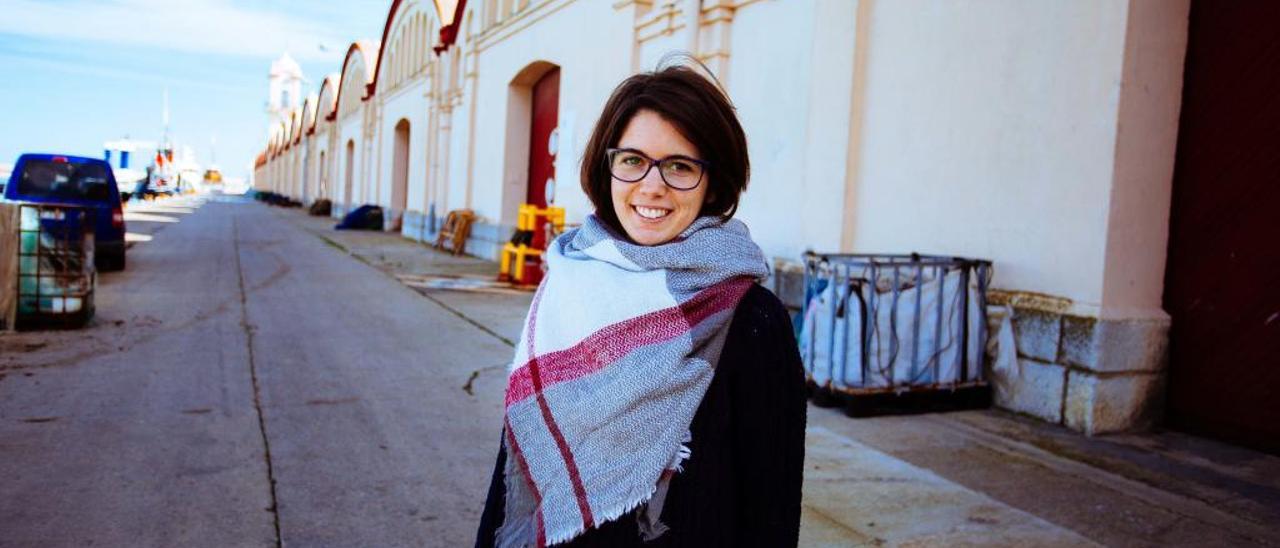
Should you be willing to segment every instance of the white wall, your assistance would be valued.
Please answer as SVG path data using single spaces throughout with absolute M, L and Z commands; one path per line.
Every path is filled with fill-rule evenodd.
M 842 0 L 800 0 L 784 2 L 759 2 L 739 10 L 735 16 L 727 86 L 748 136 L 754 174 L 739 213 L 767 254 L 797 259 L 804 249 L 834 250 L 839 244 L 848 135 L 849 100 L 847 91 L 852 73 L 853 3 Z M 560 119 L 562 152 L 557 157 L 557 204 L 566 207 L 569 222 L 578 222 L 594 209 L 581 190 L 578 175 L 582 152 L 604 103 L 613 88 L 631 73 L 630 56 L 633 42 L 634 8 L 615 9 L 607 2 L 573 2 L 481 52 L 478 62 L 475 180 L 473 205 L 489 223 L 501 218 L 503 184 L 513 192 L 524 192 L 523 173 L 515 180 L 505 181 L 502 158 L 507 132 L 506 111 L 510 79 L 531 62 L 542 60 L 561 65 Z M 639 49 L 639 71 L 653 70 L 667 54 L 693 46 L 686 29 L 647 41 Z M 453 174 L 456 186 L 465 185 L 465 162 Z M 463 207 L 464 192 L 451 192 L 451 207 Z M 794 40 L 760 40 L 763 35 L 801 37 Z M 465 147 L 458 158 L 465 160 Z
M 593 208 L 581 189 L 578 174 L 582 153 L 594 122 L 612 89 L 629 74 L 632 29 L 630 12 L 615 10 L 610 2 L 573 2 L 538 20 L 512 36 L 481 51 L 477 63 L 476 155 L 474 169 L 473 207 L 486 223 L 502 221 L 502 195 L 504 184 L 521 193 L 521 202 L 526 188 L 525 174 L 517 180 L 504 181 L 502 160 L 506 142 L 506 110 L 510 80 L 528 65 L 539 60 L 559 65 L 561 69 L 559 115 L 561 126 L 561 149 L 556 162 L 557 205 L 565 207 L 569 223 L 579 223 Z M 461 207 L 466 192 L 450 192 L 451 207 Z M 452 178 L 466 178 L 465 165 L 450 170 Z M 569 119 L 573 120 L 571 131 L 564 127 Z M 468 115 L 464 107 L 454 117 Z
M 738 217 L 748 223 L 754 237 L 768 255 L 797 261 L 805 250 L 836 251 L 839 245 L 848 144 L 855 2 L 844 0 L 799 0 L 787 2 L 760 2 L 737 11 L 732 29 L 732 51 L 725 81 L 748 139 L 753 175 L 741 202 Z M 762 40 L 757 37 L 769 35 L 795 37 L 788 40 Z
M 1187 0 L 1093 0 L 1085 2 L 882 0 L 759 0 L 737 9 L 729 26 L 725 82 L 747 134 L 753 166 L 752 179 L 739 213 L 768 255 L 797 261 L 803 251 L 911 252 L 990 258 L 996 262 L 996 287 L 1064 296 L 1085 309 L 1158 309 L 1167 227 L 1169 182 L 1176 131 Z M 356 140 L 355 197 L 359 198 L 363 175 L 391 177 L 393 124 L 403 116 L 411 121 L 409 210 L 422 210 L 429 200 L 448 195 L 436 212 L 471 206 L 485 223 L 512 222 L 503 193 L 524 197 L 526 172 L 505 166 L 509 138 L 529 129 L 507 127 L 511 80 L 532 62 L 543 61 L 560 66 L 561 150 L 556 162 L 557 200 L 575 223 L 593 210 L 577 181 L 582 151 L 607 96 L 634 68 L 650 71 L 667 52 L 694 46 L 689 27 L 635 46 L 635 6 L 592 0 L 536 2 L 516 21 L 456 46 L 471 64 L 446 145 L 428 151 L 431 126 L 424 74 L 403 91 L 379 90 L 381 144 L 362 141 L 360 111 L 341 118 L 329 176 L 334 201 L 341 203 L 346 140 Z M 449 163 L 437 188 L 425 189 L 430 160 Z M 391 187 L 382 180 L 378 202 L 389 204 Z M 363 165 L 367 150 L 379 154 L 375 164 Z M 481 2 L 470 8 L 478 19 Z
M 918 252 L 975 256 L 997 260 L 995 286 L 1048 293 L 1095 306 L 1100 302 L 1125 23 L 1125 1 L 1043 2 L 1009 0 L 963 3 L 906 0 L 876 2 L 870 11 L 861 160 L 852 179 L 852 249 L 859 252 Z

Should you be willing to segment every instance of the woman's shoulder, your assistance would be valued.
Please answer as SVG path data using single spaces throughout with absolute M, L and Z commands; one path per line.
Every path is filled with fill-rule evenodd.
M 731 389 L 738 393 L 769 393 L 767 399 L 804 400 L 804 371 L 790 313 L 777 296 L 765 287 L 755 284 L 747 292 L 739 303 L 724 346 L 719 369 L 729 373 Z M 762 396 L 750 396 L 753 400 Z
M 735 311 L 733 324 L 735 328 L 754 328 L 754 330 L 784 326 L 790 330 L 791 324 L 791 318 L 786 308 L 780 300 L 772 291 L 757 283 L 751 285 L 740 301 Z
M 772 291 L 758 284 L 753 284 L 743 296 L 735 310 L 726 342 L 727 350 L 744 357 L 763 358 L 762 352 L 767 354 L 788 353 L 796 346 L 795 332 L 789 311 Z

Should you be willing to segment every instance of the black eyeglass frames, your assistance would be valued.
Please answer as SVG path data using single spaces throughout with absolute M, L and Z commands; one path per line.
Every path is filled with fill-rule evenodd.
M 609 171 L 614 178 L 624 182 L 637 182 L 643 179 L 653 167 L 657 166 L 662 179 L 667 186 L 677 190 L 694 190 L 700 183 L 710 162 L 679 155 L 670 156 L 660 159 L 654 159 L 635 149 L 619 148 L 606 149 Z

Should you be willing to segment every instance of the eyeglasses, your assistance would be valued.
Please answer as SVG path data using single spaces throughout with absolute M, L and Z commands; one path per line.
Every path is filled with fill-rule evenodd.
M 656 160 L 634 149 L 607 149 L 607 158 L 610 174 L 620 181 L 631 183 L 641 181 L 654 166 L 658 167 L 660 176 L 666 185 L 677 190 L 694 190 L 700 183 L 709 162 L 684 156 L 676 155 Z

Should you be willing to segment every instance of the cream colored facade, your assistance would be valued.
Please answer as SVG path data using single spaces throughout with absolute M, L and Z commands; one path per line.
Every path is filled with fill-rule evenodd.
M 1148 404 L 1160 391 L 1167 314 L 1160 307 L 1189 0 L 1105 0 L 1078 2 L 887 0 L 473 0 L 466 5 L 456 43 L 436 54 L 441 23 L 431 2 L 393 1 L 382 42 L 354 42 L 338 77 L 326 78 L 315 101 L 319 111 L 275 127 L 255 179 L 259 187 L 301 199 L 332 198 L 335 216 L 367 202 L 388 210 L 387 226 L 413 239 L 429 239 L 450 209 L 473 209 L 480 219 L 467 250 L 492 259 L 511 232 L 527 187 L 531 85 L 549 69 L 560 68 L 556 201 L 575 223 L 593 210 L 576 181 L 583 149 L 604 101 L 617 83 L 633 72 L 652 69 L 671 51 L 690 51 L 712 69 L 733 99 L 750 143 L 753 176 L 738 213 L 785 277 L 804 252 L 908 252 L 979 257 L 995 261 L 994 286 L 1030 318 L 1045 316 L 1043 331 L 1024 321 L 1019 336 L 1029 348 L 1060 336 L 1074 318 L 1104 326 L 1084 335 L 1091 358 L 1064 362 L 1064 348 L 1025 355 L 1024 378 L 1009 379 L 997 398 L 1005 406 L 1093 433 L 1129 428 L 1146 422 Z M 1142 350 L 1120 356 L 1116 347 Z

